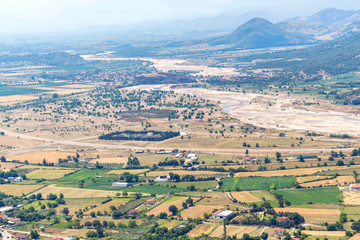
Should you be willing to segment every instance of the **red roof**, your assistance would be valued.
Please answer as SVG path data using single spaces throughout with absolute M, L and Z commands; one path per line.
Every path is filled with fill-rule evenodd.
M 223 210 L 219 210 L 215 212 L 212 214 L 216 215 L 222 212 L 223 212 Z
M 9 217 L 7 215 L 0 215 L 0 219 L 1 218 Z
M 281 231 L 282 232 L 287 230 L 285 229 L 275 229 L 275 231 Z
M 137 210 L 135 209 L 131 210 L 130 209 L 129 213 L 137 213 Z
M 287 217 L 279 217 L 279 221 L 286 221 L 290 219 Z
M 360 183 L 354 183 L 356 184 L 351 184 L 351 187 L 360 187 Z
M 22 219 L 18 218 L 9 218 L 10 221 L 20 221 Z
M 53 237 L 49 238 L 49 240 L 63 240 L 63 238 L 61 237 Z

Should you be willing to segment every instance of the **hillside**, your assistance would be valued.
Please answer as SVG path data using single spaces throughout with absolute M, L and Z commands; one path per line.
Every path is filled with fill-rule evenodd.
M 263 18 L 253 18 L 239 27 L 233 32 L 229 34 L 210 40 L 208 44 L 215 45 L 231 44 L 238 48 L 258 48 L 278 46 L 284 46 L 298 44 L 304 42 L 304 37 L 299 37 L 294 34 L 288 33 L 280 28 L 276 25 Z

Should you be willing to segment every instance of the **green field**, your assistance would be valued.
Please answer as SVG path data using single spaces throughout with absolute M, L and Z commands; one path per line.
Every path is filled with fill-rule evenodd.
M 50 92 L 48 90 L 29 88 L 20 87 L 6 86 L 1 86 L 0 89 L 0 96 L 5 96 L 18 95 L 35 94 L 46 92 Z
M 61 180 L 76 181 L 85 180 L 93 178 L 97 175 L 101 176 L 107 172 L 108 171 L 105 171 L 97 169 L 87 169 L 85 170 L 81 170 L 79 171 L 64 177 L 59 180 Z
M 296 182 L 296 178 L 292 177 L 252 177 L 248 178 L 227 178 L 223 180 L 223 185 L 221 188 L 222 191 L 251 190 L 266 190 L 273 189 L 290 188 L 294 186 Z
M 293 204 L 319 203 L 339 203 L 340 197 L 340 190 L 336 187 L 331 187 L 327 188 L 319 188 L 288 190 L 277 190 L 272 192 L 282 195 L 287 200 L 288 200 Z
M 193 185 L 197 190 L 212 189 L 216 188 L 217 183 L 218 182 L 214 180 L 212 181 L 206 181 L 188 182 L 170 183 L 159 183 L 155 185 L 163 186 L 167 186 L 171 187 L 172 186 L 176 186 L 176 188 L 181 188 L 185 189 L 190 186 Z
M 136 192 L 154 194 L 164 194 L 172 192 L 177 193 L 175 192 L 180 192 L 185 191 L 185 189 L 179 188 L 172 188 L 163 186 L 155 185 L 149 185 L 145 184 L 140 186 L 136 186 L 132 188 L 126 189 L 130 192 Z

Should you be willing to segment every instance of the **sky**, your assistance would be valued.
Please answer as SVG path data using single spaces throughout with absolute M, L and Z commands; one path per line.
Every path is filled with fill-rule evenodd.
M 241 13 L 266 11 L 269 18 L 273 21 L 280 21 L 289 17 L 310 15 L 322 9 L 331 7 L 349 10 L 355 10 L 360 9 L 360 0 L 0 0 L 0 33 L 21 33 L 54 32 L 79 29 L 99 25 L 124 25 L 157 21 L 164 22 L 181 19 L 192 19 L 215 16 L 220 14 L 229 13 Z

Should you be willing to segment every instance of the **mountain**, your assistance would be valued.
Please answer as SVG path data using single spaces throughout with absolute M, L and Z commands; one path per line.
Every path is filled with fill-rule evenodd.
M 249 49 L 252 48 L 260 48 L 280 46 L 285 46 L 305 43 L 307 38 L 303 35 L 300 35 L 288 32 L 282 29 L 278 26 L 263 18 L 253 18 L 245 23 L 229 34 L 209 40 L 208 43 L 211 45 L 228 45 L 230 44 L 237 48 Z
M 357 23 L 360 19 L 360 10 L 349 10 L 351 11 L 337 9 L 333 8 L 328 8 L 307 17 L 297 17 L 286 20 L 281 22 L 277 24 L 280 28 L 286 31 L 294 33 L 310 34 L 313 35 L 316 40 L 331 40 L 339 38 L 353 34 L 359 32 L 357 27 Z

